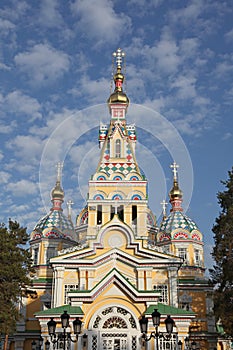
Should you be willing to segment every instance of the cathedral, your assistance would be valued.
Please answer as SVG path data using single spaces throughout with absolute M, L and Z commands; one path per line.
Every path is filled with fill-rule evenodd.
M 95 173 L 89 179 L 86 205 L 76 217 L 76 222 L 72 222 L 70 211 L 67 216 L 63 213 L 64 191 L 62 184 L 62 163 L 58 164 L 56 182 L 51 192 L 52 209 L 35 226 L 30 237 L 30 245 L 35 273 L 30 293 L 21 300 L 21 307 L 22 318 L 19 323 L 13 340 L 15 350 L 62 349 L 107 350 L 137 350 L 141 349 L 172 350 L 194 350 L 203 349 L 214 350 L 216 346 L 216 332 L 213 311 L 212 290 L 205 275 L 205 269 L 203 249 L 203 236 L 196 223 L 183 212 L 182 204 L 183 194 L 179 183 L 178 164 L 174 161 L 171 165 L 171 188 L 169 193 L 170 211 L 166 212 L 166 204 L 164 200 L 163 217 L 159 224 L 148 205 L 148 185 L 146 175 L 141 171 L 135 156 L 135 149 L 137 138 L 135 125 L 127 124 L 127 111 L 129 107 L 129 99 L 124 90 L 124 75 L 123 71 L 124 53 L 120 48 L 113 54 L 114 62 L 114 89 L 107 101 L 110 115 L 108 125 L 100 124 L 99 139 L 100 154 Z

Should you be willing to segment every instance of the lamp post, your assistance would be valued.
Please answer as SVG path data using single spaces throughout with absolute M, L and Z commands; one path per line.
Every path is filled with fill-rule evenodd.
M 32 341 L 31 345 L 31 349 L 34 350 L 41 350 L 41 348 L 43 344 L 43 337 L 40 335 L 38 342 L 34 340 Z
M 182 350 L 182 346 L 183 344 L 181 340 L 179 340 L 178 343 L 178 350 Z
M 63 350 L 69 349 L 70 342 L 77 342 L 78 338 L 78 337 L 81 332 L 82 321 L 77 317 L 73 322 L 73 328 L 74 334 L 77 338 L 73 339 L 72 340 L 71 333 L 67 332 L 67 328 L 69 327 L 69 321 L 70 315 L 66 312 L 68 311 L 64 311 L 64 313 L 60 316 L 61 320 L 61 324 L 64 332 L 56 334 L 56 326 L 57 322 L 52 318 L 51 319 L 47 324 L 48 328 L 48 332 L 50 336 L 50 338 L 53 344 L 53 350 L 59 342 L 63 342 Z M 49 350 L 50 346 L 50 342 L 48 340 L 45 342 L 45 346 L 46 350 Z
M 160 324 L 160 320 L 161 314 L 157 311 L 159 310 L 155 309 L 151 316 L 152 316 L 153 326 L 154 324 L 155 330 L 148 336 L 147 337 L 148 322 L 148 318 L 147 318 L 143 315 L 141 319 L 139 320 L 142 336 L 145 341 L 149 341 L 153 338 L 155 338 L 156 342 L 156 350 L 159 350 L 159 343 L 158 341 L 159 337 L 166 339 L 170 339 L 173 329 L 174 325 L 174 321 L 169 314 L 165 320 L 165 322 L 167 335 L 166 336 L 160 332 L 159 332 L 158 328 Z

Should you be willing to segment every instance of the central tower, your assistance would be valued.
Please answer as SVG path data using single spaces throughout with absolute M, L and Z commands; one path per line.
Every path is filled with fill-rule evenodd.
M 129 100 L 126 94 L 123 90 L 123 86 L 125 77 L 122 71 L 125 55 L 120 48 L 113 53 L 114 73 L 113 77 L 115 88 L 108 99 L 108 104 L 110 115 L 110 122 L 109 126 L 101 124 L 99 132 L 99 145 L 101 149 L 101 153 L 99 162 L 96 171 L 89 182 L 89 191 L 87 205 L 78 218 L 77 223 L 79 227 L 79 237 L 80 241 L 93 239 L 98 233 L 102 227 L 114 219 L 125 223 L 132 231 L 135 238 L 144 239 L 147 246 L 149 240 L 154 240 L 156 222 L 154 217 L 148 206 L 147 180 L 140 170 L 135 157 L 136 134 L 135 125 L 126 123 L 126 115 L 129 104 Z M 87 224 L 87 231 L 84 233 L 81 226 Z

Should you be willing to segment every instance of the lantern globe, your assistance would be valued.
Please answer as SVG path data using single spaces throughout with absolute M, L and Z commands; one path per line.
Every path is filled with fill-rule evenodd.
M 141 330 L 141 333 L 145 334 L 147 333 L 148 325 L 148 318 L 144 317 L 146 316 L 144 314 L 141 319 L 139 321 L 140 326 Z
M 165 320 L 166 330 L 169 335 L 171 335 L 172 331 L 173 331 L 174 323 L 175 323 L 174 321 L 170 316 L 169 314 Z
M 60 319 L 61 317 L 61 320 L 62 328 L 66 328 L 69 327 L 69 321 L 70 315 L 66 312 L 68 311 L 63 311 L 65 312 L 61 315 Z
M 76 334 L 76 335 L 81 333 L 82 321 L 77 317 L 73 322 L 73 326 L 74 334 Z
M 56 325 L 57 324 L 55 320 L 54 322 L 54 320 L 52 317 L 49 322 L 47 324 L 48 328 L 48 332 L 50 336 L 53 335 L 55 335 Z
M 156 327 L 158 327 L 160 324 L 160 319 L 161 315 L 160 312 L 157 311 L 159 310 L 155 309 L 151 316 L 152 316 L 153 325 Z

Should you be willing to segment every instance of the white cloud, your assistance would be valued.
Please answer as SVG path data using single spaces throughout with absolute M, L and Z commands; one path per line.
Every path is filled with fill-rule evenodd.
M 37 193 L 38 192 L 38 188 L 36 184 L 34 182 L 27 180 L 23 179 L 19 181 L 14 183 L 10 183 L 6 186 L 6 190 L 12 193 L 12 195 L 16 196 L 17 197 L 25 197 L 29 195 L 33 195 Z
M 159 6 L 163 1 L 164 0 L 128 0 L 126 4 L 132 6 L 135 10 L 136 13 L 135 14 L 140 16 L 140 15 L 148 13 L 148 12 L 153 10 Z
M 15 28 L 15 25 L 11 22 L 8 20 L 0 18 L 0 31 L 2 35 L 6 35 L 12 30 Z
M 7 124 L 7 125 L 0 122 L 0 134 L 8 134 L 12 132 L 16 125 L 16 123 L 15 122 L 11 122 Z
M 96 46 L 100 45 L 115 41 L 116 42 L 118 41 L 123 33 L 128 33 L 131 29 L 131 19 L 126 15 L 122 12 L 117 14 L 114 9 L 114 5 L 113 1 L 109 0 L 102 0 L 98 1 L 92 0 L 87 1 L 83 0 L 77 0 L 70 6 L 79 19 L 78 26 L 80 31 L 82 31 L 83 35 L 88 37 L 88 38 L 96 40 Z
M 63 20 L 58 8 L 59 4 L 57 0 L 41 0 L 40 3 L 40 12 L 38 18 L 39 22 L 44 26 L 49 28 L 50 27 L 58 27 L 63 24 Z
M 3 110 L 7 113 L 14 113 L 14 115 L 23 115 L 30 116 L 30 121 L 32 121 L 36 119 L 40 119 L 42 117 L 40 111 L 41 107 L 37 100 L 36 99 L 24 94 L 20 91 L 16 90 L 3 97 L 3 95 L 0 101 L 0 104 Z
M 80 78 L 78 87 L 75 87 L 69 90 L 70 91 L 68 92 L 77 97 L 85 96 L 86 100 L 90 103 L 102 103 L 106 100 L 109 95 L 110 84 L 110 80 L 103 78 L 102 78 L 98 80 L 92 80 L 86 75 L 85 75 Z
M 70 62 L 68 55 L 62 51 L 57 50 L 48 44 L 37 44 L 32 47 L 28 52 L 18 53 L 15 57 L 15 62 L 16 64 L 22 72 L 26 73 L 31 83 L 36 84 L 43 84 L 48 83 L 57 79 L 69 70 Z
M 231 132 L 227 132 L 223 135 L 222 140 L 224 140 L 224 141 L 229 139 L 232 138 L 232 133 Z
M 199 44 L 199 40 L 196 38 L 187 38 L 182 40 L 181 39 L 180 46 L 180 51 L 182 56 L 185 56 L 185 58 L 191 57 L 192 58 L 196 58 L 194 57 L 198 54 Z
M 233 40 L 233 29 L 232 29 L 226 33 L 225 34 L 224 36 L 227 42 L 232 42 Z
M 37 165 L 41 155 L 43 149 L 44 143 L 39 137 L 31 135 L 19 135 L 10 141 L 8 141 L 6 147 L 9 149 L 13 150 L 15 156 L 19 157 L 20 161 L 23 161 L 27 163 L 25 164 Z
M 13 0 L 10 2 L 8 2 L 9 7 L 5 6 L 0 9 L 0 14 L 3 18 L 7 18 L 13 21 L 17 20 L 19 18 L 23 18 L 23 15 L 24 17 L 26 11 L 30 8 L 29 4 L 25 1 L 23 0 L 17 1 L 19 0 Z
M 230 61 L 232 58 L 226 56 L 225 58 L 224 56 L 222 62 L 219 62 L 216 67 L 216 73 L 220 79 L 223 75 L 225 76 L 232 73 L 233 69 L 233 65 L 231 61 Z
M 152 45 L 145 44 L 141 39 L 134 40 L 132 44 L 128 49 L 130 58 L 137 56 L 141 61 L 144 60 L 143 65 L 143 73 L 145 73 L 144 70 L 148 70 L 147 75 L 146 73 L 147 78 L 156 78 L 153 74 L 157 71 L 161 75 L 168 75 L 176 72 L 181 63 L 182 63 L 183 59 L 179 52 L 179 48 L 178 44 L 172 35 L 167 27 L 164 27 L 162 31 L 161 38 Z M 140 69 L 137 64 L 137 70 Z M 144 75 L 141 76 L 144 78 Z
M 1 62 L 0 63 L 0 69 L 3 70 L 7 70 L 8 71 L 12 69 L 7 65 Z
M 188 3 L 188 5 L 178 9 L 170 11 L 170 17 L 173 22 L 177 23 L 181 23 L 190 24 L 190 22 L 194 22 L 197 21 L 198 17 L 203 13 L 204 4 L 202 0 L 193 0 Z
M 196 91 L 195 87 L 196 81 L 195 77 L 189 76 L 180 75 L 175 79 L 173 83 L 171 83 L 171 87 L 176 88 L 177 90 L 177 94 L 178 98 L 182 99 L 195 98 L 196 96 Z
M 8 183 L 9 179 L 10 179 L 11 175 L 10 173 L 4 171 L 0 171 L 0 182 L 1 184 L 5 184 Z

